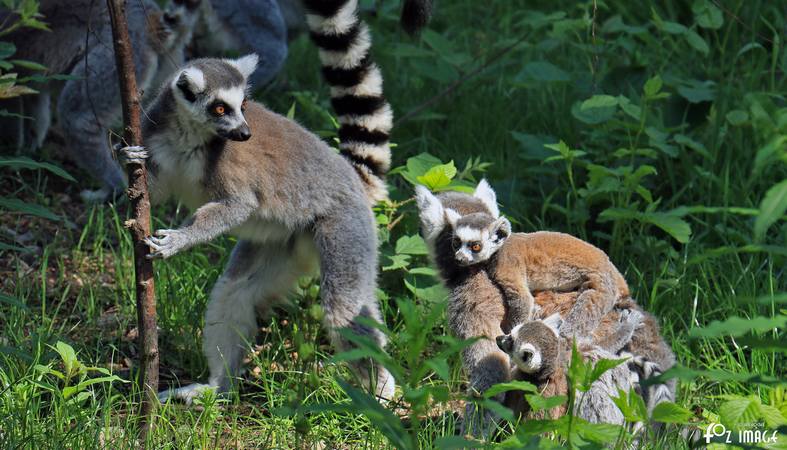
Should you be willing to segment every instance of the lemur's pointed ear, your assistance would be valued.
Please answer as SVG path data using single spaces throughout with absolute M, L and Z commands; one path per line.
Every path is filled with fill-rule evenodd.
M 416 188 L 416 200 L 419 211 L 419 215 L 422 226 L 424 237 L 428 240 L 434 239 L 445 226 L 445 210 L 439 199 L 434 195 L 425 186 L 419 185 Z
M 496 241 L 502 241 L 506 239 L 510 236 L 511 232 L 511 224 L 509 220 L 504 217 L 500 217 L 493 222 L 492 229 L 492 235 Z
M 198 94 L 204 91 L 205 87 L 205 81 L 203 72 L 197 68 L 193 67 L 188 67 L 190 68 L 183 69 L 175 80 L 175 86 L 182 94 L 185 99 L 190 102 L 194 102 Z
M 473 196 L 482 201 L 489 210 L 490 214 L 494 217 L 499 217 L 500 213 L 497 204 L 495 192 L 486 180 L 482 179 L 477 186 L 474 192 Z
M 237 68 L 242 75 L 247 79 L 253 74 L 256 69 L 259 59 L 258 55 L 256 53 L 252 53 L 235 60 L 230 60 L 230 63 Z
M 559 331 L 561 326 L 563 322 L 562 318 L 559 313 L 556 313 L 542 320 L 542 322 L 554 331 L 556 335 L 559 335 Z

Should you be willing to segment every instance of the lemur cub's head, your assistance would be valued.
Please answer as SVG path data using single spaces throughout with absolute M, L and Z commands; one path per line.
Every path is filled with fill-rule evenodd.
M 560 341 L 558 333 L 558 329 L 562 321 L 557 313 L 545 319 L 526 322 L 516 326 L 508 335 L 498 336 L 496 340 L 498 347 L 510 356 L 512 362 L 521 372 L 532 375 L 540 379 L 546 378 L 552 375 L 558 367 L 560 352 Z
M 511 233 L 511 223 L 505 218 L 500 216 L 495 193 L 486 181 L 482 179 L 472 195 L 455 192 L 448 192 L 435 196 L 424 186 L 417 186 L 416 193 L 423 233 L 426 241 L 433 249 L 441 247 L 437 241 L 441 236 L 450 238 L 450 246 L 455 262 L 464 267 L 486 261 L 500 248 Z M 450 230 L 450 237 L 443 233 L 446 229 Z
M 245 141 L 251 137 L 251 131 L 244 116 L 246 101 L 248 94 L 248 78 L 256 69 L 258 58 L 256 54 L 251 54 L 235 60 L 223 59 L 199 59 L 191 61 L 175 75 L 171 85 L 179 110 L 187 114 L 191 122 L 200 129 L 219 137 L 236 141 Z
M 192 32 L 200 15 L 199 6 L 202 0 L 172 0 L 163 11 L 157 10 L 147 16 L 147 28 L 150 44 L 158 54 L 167 55 L 171 52 L 180 52 L 187 42 L 191 40 Z

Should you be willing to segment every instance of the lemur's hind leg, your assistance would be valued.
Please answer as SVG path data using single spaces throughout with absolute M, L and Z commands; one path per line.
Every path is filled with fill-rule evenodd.
M 367 217 L 357 214 L 337 214 L 319 221 L 315 226 L 315 243 L 320 256 L 321 285 L 320 292 L 326 324 L 335 347 L 340 351 L 349 349 L 354 346 L 336 331 L 341 328 L 348 329 L 357 334 L 372 339 L 382 348 L 386 345 L 386 337 L 380 330 L 360 322 L 358 318 L 369 318 L 379 323 L 383 322 L 376 295 L 377 259 L 377 247 L 376 230 L 371 213 Z M 363 384 L 382 400 L 392 399 L 395 388 L 395 380 L 385 368 L 367 359 L 351 362 L 350 368 Z
M 190 403 L 193 399 L 199 397 L 205 389 L 214 388 L 221 392 L 229 390 L 233 380 L 239 373 L 246 350 L 257 329 L 256 310 L 261 303 L 271 303 L 287 293 L 304 269 L 297 247 L 297 238 L 285 243 L 278 242 L 261 244 L 241 240 L 234 249 L 224 272 L 212 290 L 206 313 L 203 334 L 203 351 L 207 360 L 210 374 L 208 384 L 193 384 L 175 390 L 165 391 L 159 394 L 160 401 L 173 397 Z
M 560 336 L 570 339 L 574 337 L 580 338 L 589 334 L 605 314 L 612 310 L 618 298 L 619 293 L 614 281 L 610 276 L 596 272 L 585 274 L 585 280 L 580 289 L 580 293 L 574 305 L 565 317 L 560 329 Z

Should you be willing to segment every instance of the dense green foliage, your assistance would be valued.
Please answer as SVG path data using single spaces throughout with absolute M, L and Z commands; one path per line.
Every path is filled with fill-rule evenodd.
M 625 275 L 638 302 L 660 319 L 663 333 L 678 356 L 680 366 L 667 375 L 680 378 L 678 402 L 657 412 L 662 421 L 699 427 L 718 421 L 733 429 L 756 423 L 771 431 L 786 424 L 787 226 L 787 53 L 783 41 L 787 23 L 783 6 L 774 1 L 627 2 L 623 1 L 479 2 L 439 1 L 434 22 L 417 40 L 404 36 L 396 24 L 397 2 L 382 2 L 374 19 L 375 56 L 384 73 L 386 92 L 402 122 L 395 127 L 394 170 L 389 179 L 392 203 L 376 208 L 381 238 L 381 300 L 391 343 L 386 354 L 360 341 L 358 351 L 334 356 L 320 324 L 319 289 L 314 278 L 301 279 L 290 307 L 263 321 L 239 394 L 228 399 L 204 398 L 200 409 L 173 404 L 162 407 L 152 443 L 155 447 L 450 448 L 470 444 L 457 435 L 466 385 L 457 354 L 463 344 L 449 337 L 444 318 L 445 296 L 427 259 L 411 198 L 415 182 L 437 189 L 462 189 L 487 176 L 517 231 L 546 229 L 570 232 L 604 249 Z M 120 212 L 113 207 L 85 208 L 78 204 L 78 187 L 33 166 L 3 161 L 0 196 L 48 206 L 62 221 L 17 214 L 3 215 L 3 241 L 28 250 L 0 248 L 0 447 L 134 447 L 134 383 L 112 382 L 112 375 L 131 380 L 135 358 L 131 247 Z M 225 237 L 156 265 L 163 381 L 184 383 L 207 375 L 199 346 L 205 302 L 234 241 Z M 286 74 L 273 86 L 256 94 L 266 103 L 333 140 L 336 131 L 312 44 L 302 37 L 293 42 Z M 592 449 L 600 443 L 623 445 L 630 439 L 626 430 L 607 426 L 589 426 L 569 417 L 556 421 L 520 423 L 501 433 L 500 446 L 544 448 L 563 442 Z M 341 360 L 371 356 L 387 364 L 401 384 L 402 399 L 384 408 L 350 383 Z M 651 448 L 687 448 L 680 426 L 674 424 L 654 440 L 640 443 Z M 645 417 L 638 397 L 622 393 L 616 402 L 631 422 Z M 156 210 L 158 227 L 176 226 L 188 213 L 170 206 Z M 572 365 L 572 382 L 581 387 L 594 371 L 578 362 Z M 547 407 L 528 385 L 499 387 L 525 389 L 533 406 Z M 36 159 L 57 157 L 54 143 Z M 456 82 L 448 95 L 432 98 Z M 486 399 L 472 399 L 494 408 Z

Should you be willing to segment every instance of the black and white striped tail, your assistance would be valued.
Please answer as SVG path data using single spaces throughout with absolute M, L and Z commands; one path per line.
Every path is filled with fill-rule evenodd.
M 369 54 L 371 39 L 368 27 L 358 18 L 358 0 L 305 0 L 304 4 L 307 9 L 307 21 L 313 40 L 319 49 L 323 75 L 331 87 L 332 105 L 338 116 L 340 125 L 339 136 L 341 153 L 351 162 L 365 184 L 368 197 L 374 202 L 387 199 L 387 189 L 384 178 L 390 167 L 391 159 L 389 136 L 393 121 L 392 110 L 383 95 L 383 81 L 379 68 L 372 62 Z

